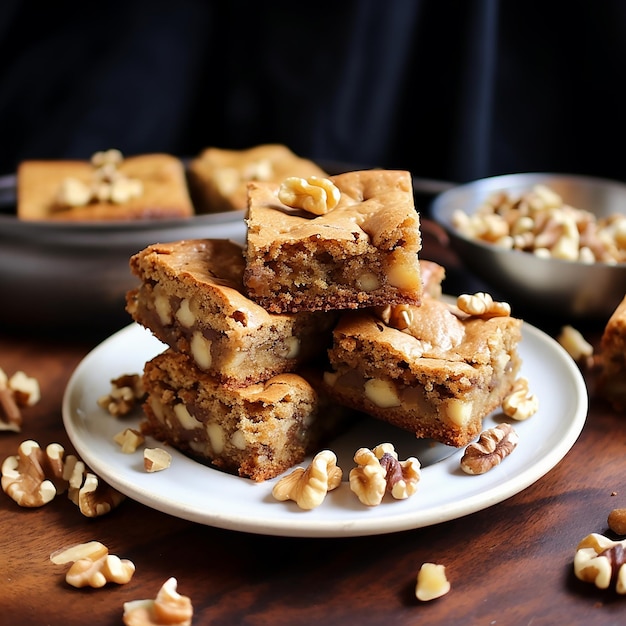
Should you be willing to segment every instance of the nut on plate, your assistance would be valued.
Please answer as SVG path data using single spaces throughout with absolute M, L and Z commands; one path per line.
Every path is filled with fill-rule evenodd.
M 537 396 L 529 392 L 529 381 L 524 377 L 519 377 L 514 383 L 512 388 L 502 402 L 502 409 L 505 415 L 518 421 L 526 420 L 537 412 L 539 408 L 539 402 Z
M 111 380 L 111 388 L 109 394 L 98 397 L 97 404 L 113 416 L 123 416 L 129 414 L 145 397 L 141 376 L 137 374 L 125 374 L 115 379 Z
M 156 626 L 166 624 L 170 626 L 190 626 L 193 615 L 193 608 L 190 598 L 179 594 L 177 590 L 177 579 L 171 576 L 162 586 L 154 599 L 138 600 L 124 603 L 123 621 L 126 626 Z
M 310 510 L 320 505 L 324 500 L 328 492 L 338 487 L 341 483 L 343 472 L 337 465 L 336 455 L 331 450 L 323 450 L 316 454 L 311 463 L 306 469 L 299 467 L 280 479 L 273 487 L 272 494 L 276 499 L 281 501 L 294 500 L 300 509 Z
M 483 432 L 477 441 L 468 445 L 460 462 L 461 469 L 465 472 L 472 475 L 483 474 L 501 463 L 517 446 L 519 438 L 516 432 L 510 424 L 504 423 Z
M 404 461 L 399 461 L 393 445 L 389 443 L 382 443 L 372 449 L 361 448 L 355 452 L 354 459 L 358 466 L 351 470 L 349 477 L 350 488 L 357 496 L 362 503 L 368 506 L 376 506 L 381 503 L 385 493 L 389 492 L 395 499 L 403 499 L 407 498 L 415 493 L 421 476 L 419 462 L 415 457 L 411 457 Z
M 144 451 L 144 467 L 146 471 L 151 473 L 164 470 L 170 467 L 172 458 L 169 452 L 161 448 L 146 448 Z

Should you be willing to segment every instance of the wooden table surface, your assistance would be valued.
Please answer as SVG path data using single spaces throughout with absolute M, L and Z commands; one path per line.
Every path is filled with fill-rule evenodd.
M 607 533 L 607 515 L 613 508 L 626 506 L 624 471 L 626 447 L 626 416 L 614 413 L 603 400 L 592 397 L 587 422 L 575 446 L 556 467 L 526 490 L 486 510 L 435 526 L 379 536 L 321 539 L 271 537 L 217 529 L 171 517 L 128 499 L 110 514 L 89 520 L 64 496 L 39 509 L 22 508 L 0 492 L 0 623 L 15 625 L 49 625 L 121 624 L 124 601 L 154 597 L 165 579 L 176 577 L 179 592 L 190 597 L 194 607 L 194 624 L 305 625 L 453 624 L 490 625 L 620 624 L 626 622 L 626 598 L 575 579 L 572 561 L 578 541 L 591 532 Z M 20 369 L 39 380 L 42 400 L 25 411 L 22 433 L 0 432 L 0 461 L 15 453 L 22 440 L 33 439 L 44 445 L 56 441 L 72 452 L 61 418 L 62 395 L 71 373 L 84 356 L 114 329 L 85 333 L 68 333 L 0 328 L 0 365 L 8 374 Z M 102 541 L 112 553 L 133 560 L 137 571 L 129 584 L 95 589 L 72 588 L 63 580 L 67 567 L 52 564 L 48 556 L 60 547 L 92 540 Z M 423 562 L 444 563 L 452 588 L 446 596 L 432 602 L 419 602 L 415 596 L 416 573 Z M 422 256 L 449 265 L 449 294 L 462 272 L 453 256 L 433 248 Z M 566 320 L 531 320 L 552 334 Z M 603 324 L 584 324 L 585 335 L 597 343 Z

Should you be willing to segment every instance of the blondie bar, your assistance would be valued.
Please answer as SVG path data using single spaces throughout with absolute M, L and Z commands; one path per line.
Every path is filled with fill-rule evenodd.
M 521 338 L 521 321 L 510 316 L 500 316 L 487 319 L 464 314 L 454 306 L 426 296 L 419 307 L 405 305 L 389 309 L 379 316 L 370 311 L 344 312 L 334 332 L 334 342 L 329 354 L 332 370 L 325 373 L 327 392 L 338 402 L 415 433 L 417 438 L 430 438 L 449 445 L 459 447 L 467 444 L 481 431 L 483 418 L 498 407 L 513 385 L 521 363 L 516 347 Z
M 127 294 L 127 310 L 133 319 L 150 330 L 159 339 L 173 348 L 191 355 L 197 367 L 217 377 L 223 385 L 240 386 L 264 380 L 276 374 L 294 370 L 304 362 L 324 352 L 330 341 L 330 330 L 336 318 L 332 313 L 308 312 L 297 314 L 270 314 L 243 294 L 242 277 L 244 267 L 243 248 L 227 239 L 201 239 L 151 245 L 133 256 L 130 261 L 131 271 L 142 281 L 138 287 Z
M 73 221 L 114 220 L 126 221 L 141 219 L 174 218 L 187 218 L 195 213 L 189 194 L 183 165 L 179 158 L 165 154 L 149 154 L 123 158 L 118 151 L 108 151 L 102 154 L 118 153 L 114 159 L 98 164 L 95 154 L 91 161 L 68 160 L 24 161 L 19 165 L 17 175 L 17 216 L 23 220 L 69 220 Z
M 249 297 L 271 312 L 310 310 L 352 309 L 396 303 L 419 304 L 422 290 L 418 257 L 421 246 L 419 216 L 414 206 L 411 175 L 407 171 L 365 170 L 340 174 L 328 178 L 340 193 L 336 206 L 326 213 L 319 215 L 287 206 L 279 200 L 280 185 L 273 183 L 251 182 L 248 187 L 249 205 L 247 220 L 248 226 L 244 283 Z
M 198 369 L 187 355 L 169 349 L 146 363 L 143 376 L 147 397 L 144 408 L 147 420 L 141 428 L 145 433 L 201 460 L 207 460 L 223 470 L 259 481 L 270 479 L 303 460 L 307 454 L 313 452 L 325 437 L 333 434 L 341 420 L 337 408 L 327 407 L 314 388 L 304 377 L 294 373 L 280 374 L 266 381 L 235 389 L 225 387 L 209 374 Z
M 189 184 L 196 208 L 199 213 L 223 212 L 237 210 L 244 211 L 247 207 L 247 183 L 254 180 L 275 182 L 279 183 L 289 176 L 326 176 L 326 172 L 313 162 L 298 156 L 285 146 L 280 144 L 265 144 L 242 150 L 230 150 L 213 147 L 206 148 L 195 158 L 190 161 L 188 168 Z

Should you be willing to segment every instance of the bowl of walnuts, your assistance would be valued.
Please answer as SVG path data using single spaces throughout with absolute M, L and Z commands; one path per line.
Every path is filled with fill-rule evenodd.
M 481 179 L 453 187 L 436 196 L 430 207 L 432 219 L 447 231 L 451 246 L 467 268 L 503 298 L 522 308 L 561 317 L 607 319 L 626 294 L 626 183 L 579 175 L 540 173 L 518 173 Z

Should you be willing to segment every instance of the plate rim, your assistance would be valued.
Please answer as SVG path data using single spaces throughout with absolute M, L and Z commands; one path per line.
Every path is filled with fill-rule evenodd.
M 95 347 L 81 360 L 70 377 L 63 395 L 62 416 L 66 432 L 77 453 L 89 468 L 109 484 L 130 498 L 158 511 L 193 522 L 219 528 L 264 535 L 299 537 L 339 537 L 377 535 L 416 529 L 460 518 L 495 505 L 526 489 L 550 471 L 565 457 L 577 440 L 586 422 L 589 400 L 585 381 L 576 363 L 555 339 L 524 321 L 521 336 L 529 335 L 552 351 L 564 366 L 562 372 L 576 389 L 574 414 L 570 416 L 558 445 L 552 448 L 546 455 L 519 474 L 504 479 L 502 483 L 456 502 L 449 502 L 429 511 L 426 515 L 417 508 L 385 517 L 372 517 L 361 511 L 343 521 L 319 519 L 315 516 L 308 517 L 308 511 L 296 516 L 290 513 L 281 518 L 263 517 L 256 514 L 251 517 L 233 513 L 225 515 L 216 510 L 211 512 L 200 511 L 180 502 L 172 504 L 171 497 L 165 499 L 161 493 L 151 493 L 129 480 L 108 471 L 106 461 L 96 458 L 82 439 L 75 423 L 77 416 L 73 408 L 73 397 L 83 375 L 100 355 L 113 345 L 126 340 L 137 332 L 147 334 L 157 350 L 162 343 L 153 337 L 147 329 L 133 323 L 112 334 Z M 271 486 L 278 478 L 260 484 L 235 476 L 225 475 L 217 469 L 198 464 L 207 471 L 219 473 L 229 480 L 245 481 L 257 488 L 267 485 Z M 462 448 L 432 467 L 444 465 L 461 456 Z M 420 489 L 410 500 L 419 502 Z M 430 468 L 425 467 L 422 471 L 422 482 Z M 173 455 L 189 458 L 172 448 Z M 379 506 L 393 507 L 393 503 L 384 503 Z M 481 477 L 467 477 L 474 480 Z

